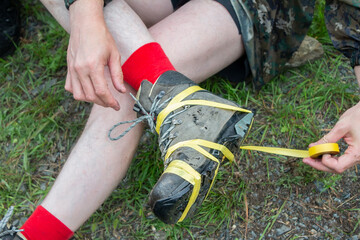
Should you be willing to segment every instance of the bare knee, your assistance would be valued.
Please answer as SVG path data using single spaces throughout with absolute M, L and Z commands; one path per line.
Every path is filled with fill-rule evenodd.
M 173 12 L 173 7 L 171 1 L 172 0 L 154 0 L 150 1 L 136 0 L 125 0 L 125 1 L 136 13 L 142 20 L 147 27 L 150 27 L 157 23 L 169 15 Z

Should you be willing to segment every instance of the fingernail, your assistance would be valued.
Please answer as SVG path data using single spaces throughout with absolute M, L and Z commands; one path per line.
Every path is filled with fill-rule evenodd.
M 120 87 L 121 92 L 124 92 L 122 93 L 126 92 L 126 88 L 124 84 L 121 84 Z

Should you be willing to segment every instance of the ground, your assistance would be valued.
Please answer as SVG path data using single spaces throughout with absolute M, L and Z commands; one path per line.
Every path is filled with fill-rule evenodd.
M 128 174 L 109 198 L 75 235 L 75 239 L 360 239 L 360 205 L 359 180 L 360 174 L 356 166 L 340 175 L 319 172 L 303 164 L 300 159 L 240 150 L 234 146 L 231 150 L 236 154 L 236 160 L 222 166 L 212 191 L 194 218 L 173 226 L 165 225 L 152 214 L 147 204 L 147 196 L 163 170 L 155 135 L 145 132 Z M 80 133 L 90 109 L 90 104 L 77 102 L 63 89 L 66 72 L 66 49 L 68 36 L 39 3 L 31 0 L 25 0 L 22 8 L 23 26 L 21 42 L 14 54 L 0 61 L 0 147 L 0 217 L 11 205 L 15 206 L 15 213 L 12 219 L 14 225 L 21 225 L 46 195 Z M 250 84 L 241 83 L 236 86 L 214 76 L 201 86 L 213 92 L 249 108 L 256 109 L 255 123 L 245 144 L 303 149 L 329 131 L 343 112 L 360 100 L 359 92 L 353 72 L 347 60 L 332 47 L 328 39 L 323 39 L 321 31 L 317 32 L 314 28 L 324 29 L 315 24 L 321 24 L 321 18 L 317 14 L 315 23 L 310 33 L 319 38 L 324 45 L 325 55 L 320 59 L 299 68 L 287 71 L 259 91 L 253 90 Z M 342 152 L 346 147 L 345 143 L 340 142 Z M 103 126 L 105 131 L 112 126 Z

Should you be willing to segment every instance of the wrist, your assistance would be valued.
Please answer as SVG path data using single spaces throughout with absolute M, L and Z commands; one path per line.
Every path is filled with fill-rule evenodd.
M 69 9 L 70 19 L 70 25 L 71 29 L 74 29 L 74 27 L 79 27 L 83 28 L 85 26 L 89 28 L 90 27 L 91 28 L 100 25 L 105 25 L 105 22 L 103 12 L 103 0 L 78 0 L 72 4 Z
M 69 10 L 70 18 L 76 16 L 86 17 L 91 18 L 99 16 L 103 16 L 103 7 L 104 1 L 102 0 L 77 0 L 70 6 Z M 95 16 L 92 15 L 96 14 L 95 15 Z
M 72 6 L 77 2 L 81 1 L 83 0 L 64 0 L 65 6 L 68 10 L 70 10 L 70 6 Z M 84 2 L 91 3 L 93 1 L 97 3 L 101 3 L 103 7 L 104 5 L 105 7 L 105 5 L 108 0 L 91 0 L 87 1 L 83 1 Z

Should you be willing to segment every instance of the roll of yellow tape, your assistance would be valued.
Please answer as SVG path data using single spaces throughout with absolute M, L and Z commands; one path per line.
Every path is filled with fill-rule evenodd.
M 339 153 L 339 147 L 337 143 L 327 143 L 325 144 L 321 144 L 314 146 L 307 150 L 301 150 L 282 148 L 269 147 L 253 146 L 241 146 L 240 149 L 256 151 L 258 151 L 275 154 L 286 156 L 296 157 L 301 158 L 311 157 L 312 158 L 317 158 L 324 154 L 330 154 L 335 155 Z
M 326 143 L 324 144 L 320 144 L 309 148 L 309 154 L 311 158 L 317 158 L 321 156 L 321 155 L 328 154 L 335 155 L 339 153 L 339 147 L 337 143 Z

